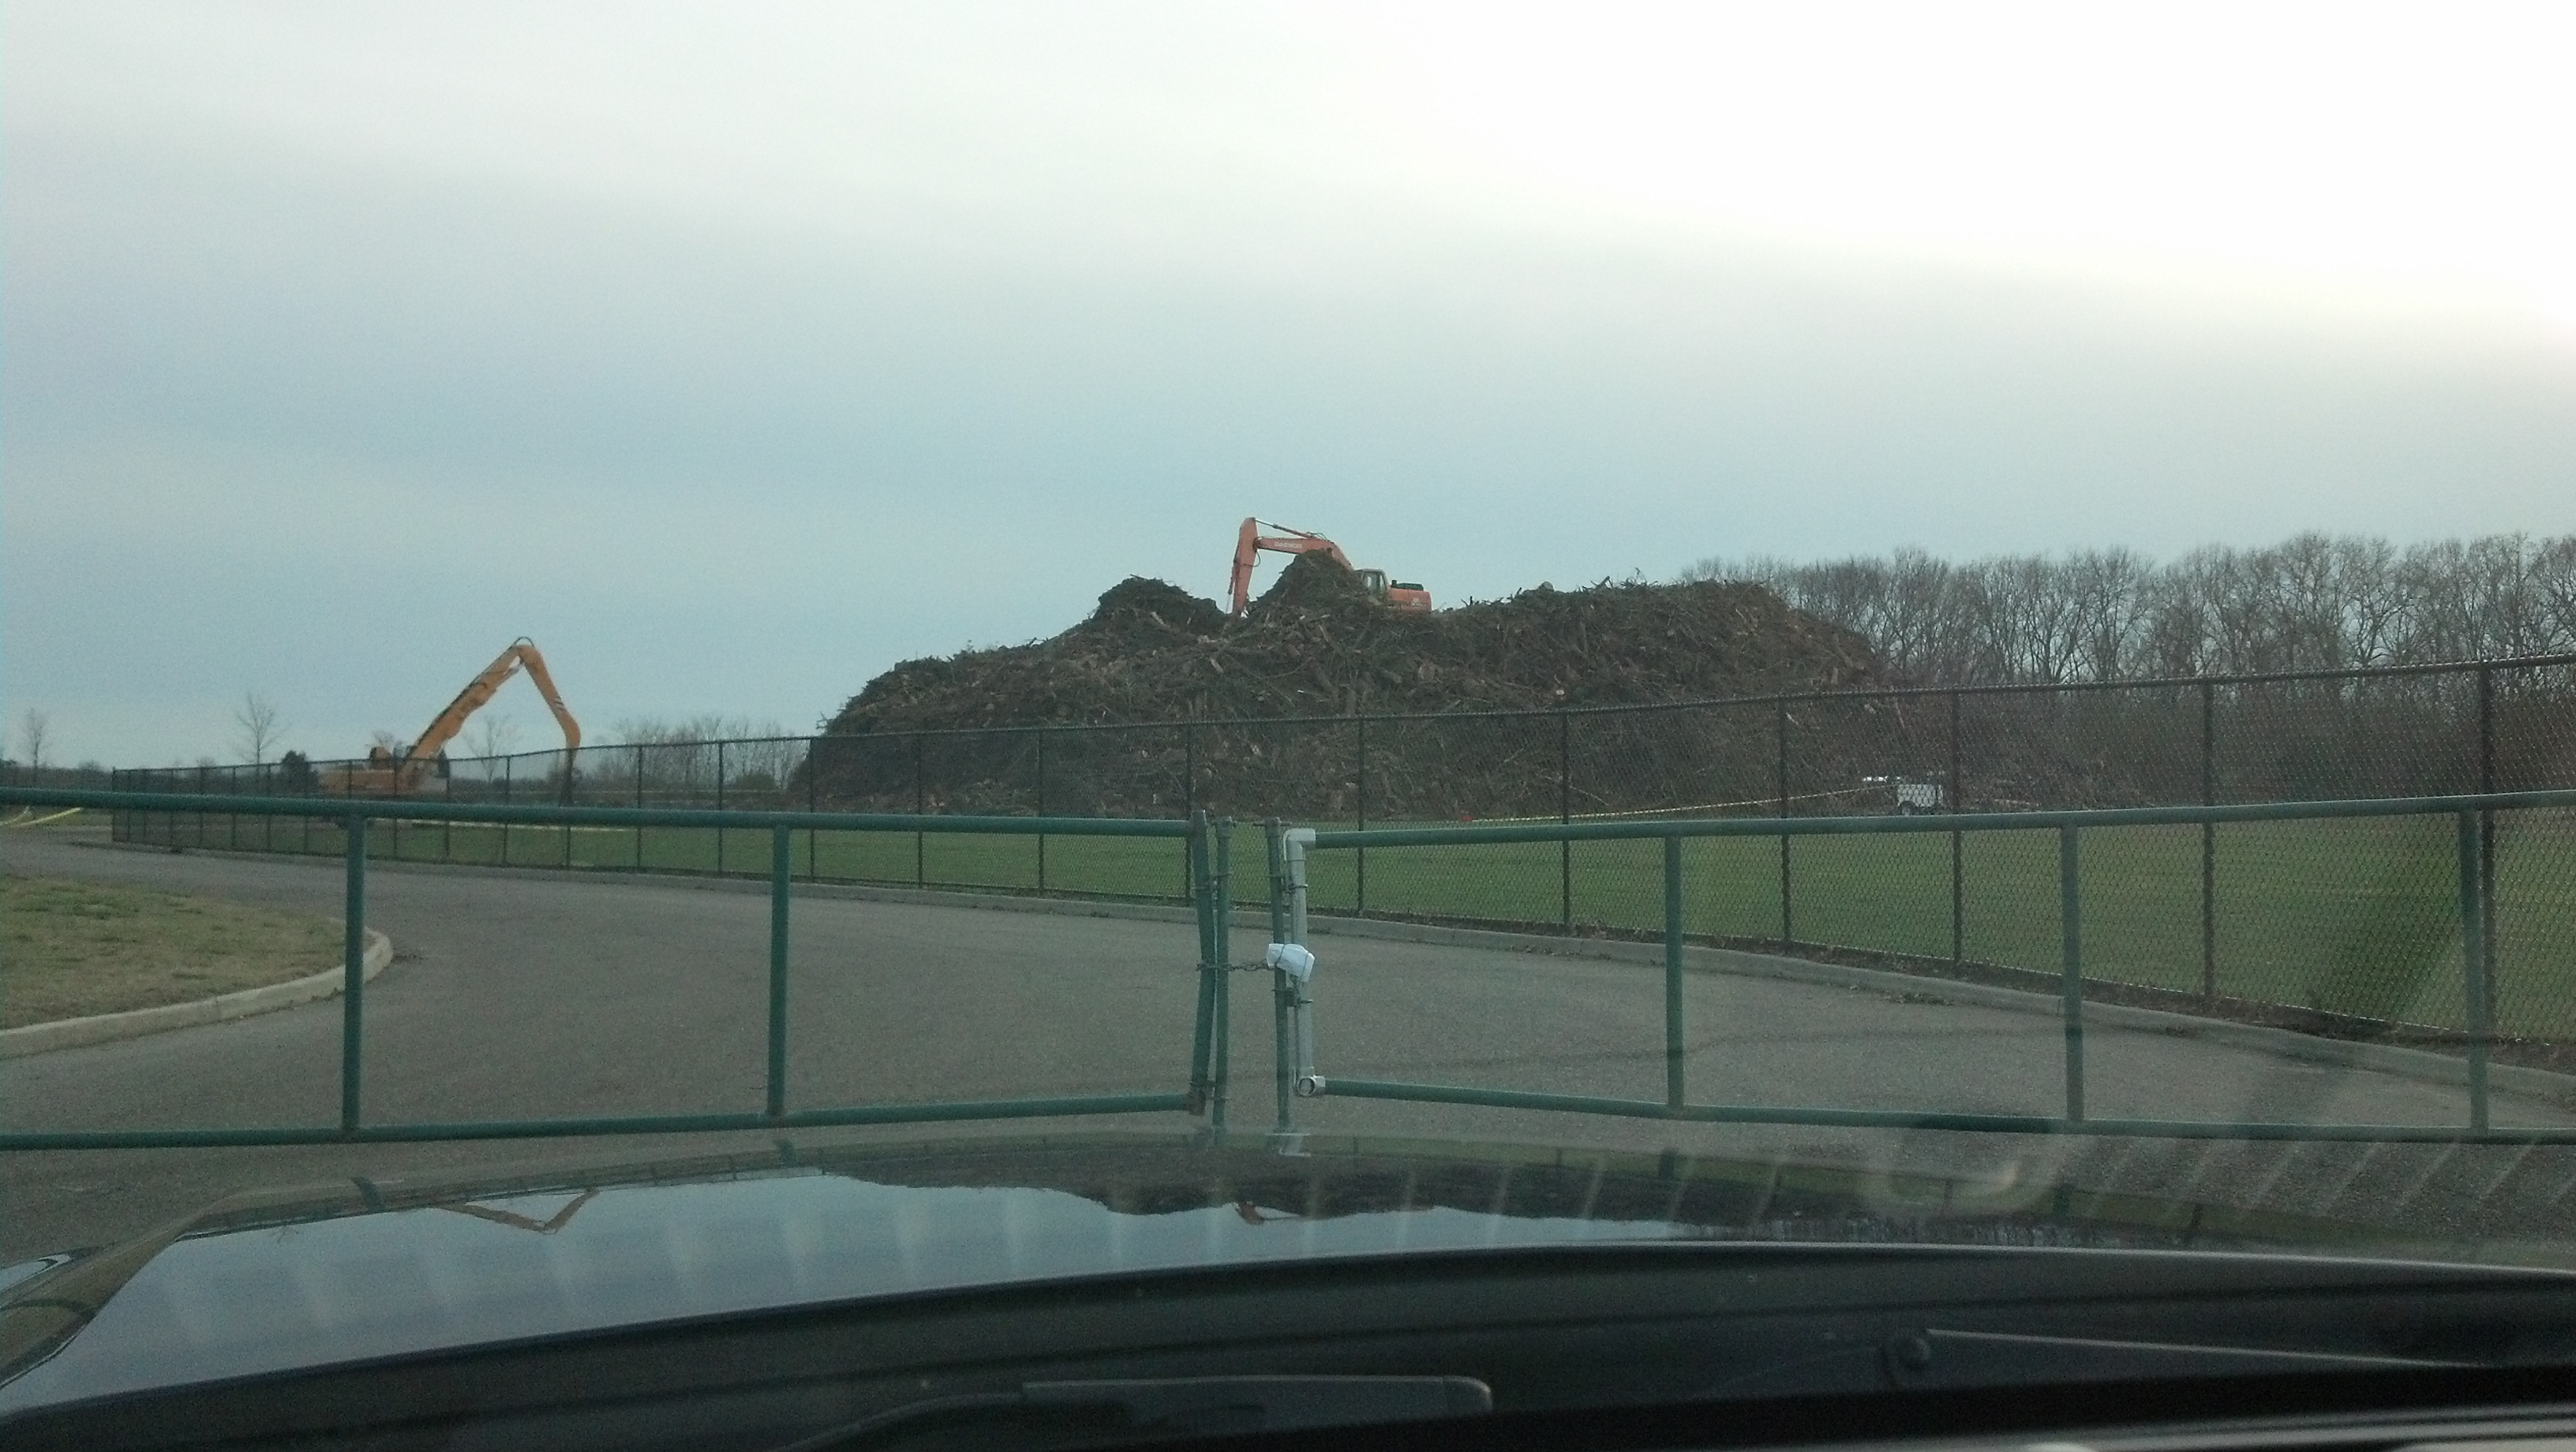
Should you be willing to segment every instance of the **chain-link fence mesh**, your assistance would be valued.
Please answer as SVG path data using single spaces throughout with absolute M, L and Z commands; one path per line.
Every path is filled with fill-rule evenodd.
M 2576 778 L 2576 658 L 2555 657 L 2437 667 L 2195 681 L 1864 692 L 1576 710 L 989 729 L 605 746 L 427 763 L 390 789 L 359 761 L 129 770 L 113 779 L 135 789 L 274 795 L 398 793 L 432 799 L 963 814 L 1180 817 L 1197 808 L 1228 817 L 1358 825 L 1751 813 L 1806 816 L 1949 810 L 2013 810 L 2402 796 L 2563 784 Z M 235 845 L 243 825 L 191 824 L 186 845 Z
M 2576 659 L 2557 657 L 2450 667 L 2068 687 L 1859 692 L 1609 709 L 1056 727 L 616 745 L 424 763 L 400 794 L 433 801 L 1076 817 L 1211 815 L 1343 827 L 1686 816 L 1811 817 L 2390 797 L 2576 785 Z M 2442 818 L 2092 830 L 2083 854 L 2085 975 L 2157 1001 L 2254 1004 L 2335 1023 L 2460 1027 L 2455 847 Z M 2054 976 L 2061 958 L 2056 837 L 2048 831 L 1700 839 L 1685 847 L 1685 929 L 1701 941 L 1871 956 L 1908 966 Z M 1322 853 L 1312 883 L 1316 910 L 1569 932 L 1653 937 L 1662 930 L 1662 861 L 1653 842 L 1589 841 Z M 1179 901 L 1189 893 L 1183 854 L 1164 841 L 804 830 L 791 842 L 791 872 L 810 881 Z M 2495 824 L 2480 843 L 2493 902 L 2496 1027 L 2507 1035 L 2576 1039 L 2576 826 L 2562 814 Z M 550 868 L 767 875 L 773 863 L 767 829 L 498 826 L 430 821 L 387 825 L 370 850 L 395 859 Z M 122 789 L 264 796 L 342 796 L 375 790 L 363 764 L 289 758 L 275 763 L 119 771 Z M 252 851 L 340 853 L 333 819 L 123 812 L 114 829 L 124 841 Z M 1269 901 L 1259 834 L 1240 836 L 1233 897 L 1249 909 Z
M 2498 1023 L 2504 1032 L 2557 1042 L 2576 1042 L 2576 811 L 2537 811 L 2497 815 L 2493 840 L 2493 937 L 2489 981 L 2493 984 Z

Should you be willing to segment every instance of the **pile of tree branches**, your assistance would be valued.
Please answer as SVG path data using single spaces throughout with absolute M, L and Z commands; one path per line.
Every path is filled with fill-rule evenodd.
M 1088 620 L 1047 641 L 902 663 L 867 684 L 825 727 L 831 735 L 983 727 L 1594 705 L 1868 684 L 1877 664 L 1862 637 L 1789 608 L 1763 586 L 1714 582 L 1603 584 L 1571 592 L 1540 586 L 1505 599 L 1422 615 L 1401 614 L 1370 597 L 1349 570 L 1319 553 L 1299 556 L 1240 621 L 1166 582 L 1133 577 L 1106 592 Z
M 903 663 L 873 680 L 830 721 L 810 760 L 821 798 L 852 809 L 991 811 L 1157 815 L 1186 804 L 1315 818 L 1353 811 L 1365 795 L 1372 816 L 1492 811 L 1497 803 L 1558 799 L 1559 739 L 1544 717 L 1485 722 L 1384 723 L 1364 742 L 1353 726 L 1260 727 L 1222 724 L 1269 718 L 1531 710 L 1870 685 L 1878 666 L 1861 637 L 1790 608 L 1762 586 L 1714 582 L 1602 584 L 1568 592 L 1546 587 L 1426 615 L 1405 615 L 1372 598 L 1346 567 L 1312 553 L 1298 558 L 1240 620 L 1166 582 L 1132 577 L 1104 593 L 1090 618 L 1048 641 Z M 1041 745 L 1030 726 L 1199 721 L 1189 729 L 1053 734 Z

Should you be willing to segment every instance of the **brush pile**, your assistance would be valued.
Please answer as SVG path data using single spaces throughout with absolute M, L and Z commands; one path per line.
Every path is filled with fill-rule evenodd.
M 836 734 L 1033 725 L 1538 708 L 1628 703 L 1868 684 L 1875 676 L 1875 659 L 1862 637 L 1790 608 L 1760 586 L 1727 583 L 1603 584 L 1569 592 L 1541 586 L 1505 599 L 1421 615 L 1398 614 L 1369 597 L 1351 572 L 1320 553 L 1297 556 L 1240 620 L 1166 582 L 1133 576 L 1104 593 L 1091 617 L 1050 640 L 900 664 L 869 683 L 825 728 Z
M 1493 723 L 1513 744 L 1468 742 L 1469 724 L 1380 725 L 1367 745 L 1367 783 L 1349 722 L 1236 727 L 1256 718 L 1531 710 L 1869 685 L 1877 664 L 1864 638 L 1789 607 L 1761 586 L 1715 582 L 1603 584 L 1566 592 L 1543 585 L 1505 599 L 1419 615 L 1398 614 L 1370 596 L 1351 571 L 1319 553 L 1297 556 L 1240 620 L 1166 582 L 1133 576 L 1104 593 L 1089 618 L 1046 641 L 902 663 L 873 680 L 830 721 L 814 758 L 821 794 L 847 809 L 979 811 L 1167 815 L 1182 804 L 1271 809 L 1311 818 L 1346 815 L 1365 791 L 1371 814 L 1441 812 L 1460 800 L 1487 814 L 1554 781 L 1554 731 L 1542 720 Z M 1207 726 L 1048 734 L 1044 760 L 1029 727 L 1190 722 Z

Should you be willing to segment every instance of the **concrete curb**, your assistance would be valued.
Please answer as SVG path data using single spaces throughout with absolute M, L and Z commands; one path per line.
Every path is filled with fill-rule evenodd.
M 2423 1050 L 2314 1036 L 2284 1029 L 2124 1005 L 2086 1002 L 2086 1025 L 2173 1036 L 2308 1062 L 2371 1070 L 2450 1087 L 2466 1084 L 2466 1063 L 2458 1057 Z M 1748 976 L 1873 992 L 1918 1001 L 1974 1006 L 2059 1019 L 2063 1010 L 2057 994 L 1737 950 L 1686 946 L 1685 966 L 1693 971 Z M 1311 917 L 1309 933 L 1656 965 L 1662 964 L 1662 944 L 1460 928 L 1386 920 Z M 1195 921 L 1189 908 L 985 892 L 798 882 L 792 890 L 800 896 L 1181 923 Z M 422 871 L 519 879 L 689 887 L 702 890 L 767 894 L 765 881 L 688 875 L 371 861 L 369 870 Z M 2515 1065 L 2490 1064 L 2491 1088 L 2576 1108 L 2576 1075 Z M 187 848 L 195 854 L 277 862 L 280 854 Z M 1237 910 L 1235 927 L 1267 930 L 1265 910 Z M 94 844 L 164 854 L 171 849 L 140 844 Z
M 49 1022 L 0 1031 L 0 1058 L 13 1058 L 231 1020 L 291 1007 L 340 993 L 344 983 L 345 967 L 338 966 L 289 981 L 241 990 L 191 1002 Z M 373 981 L 393 959 L 393 947 L 385 934 L 369 930 L 361 981 Z

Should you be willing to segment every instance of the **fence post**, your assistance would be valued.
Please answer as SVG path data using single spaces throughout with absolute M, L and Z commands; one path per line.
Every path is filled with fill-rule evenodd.
M 512 801 L 515 756 L 506 755 L 502 758 L 504 763 L 503 800 L 505 806 Z M 510 865 L 510 824 L 506 820 L 501 824 L 500 863 L 505 866 Z
M 568 807 L 575 805 L 575 781 L 577 770 L 577 748 L 565 750 L 564 757 L 563 804 Z M 569 871 L 573 866 L 574 826 L 568 820 L 563 826 L 563 867 Z
M 1785 822 L 1789 814 L 1788 718 L 1787 699 L 1784 695 L 1775 701 L 1775 716 L 1777 817 Z M 1791 837 L 1784 831 L 1778 839 L 1780 897 L 1780 941 L 1783 951 L 1789 950 L 1795 943 L 1792 910 L 1791 879 Z
M 353 812 L 346 820 L 346 844 L 344 860 L 344 964 L 341 1087 L 341 1128 L 344 1133 L 354 1132 L 360 1124 L 362 1080 L 364 961 L 366 951 L 365 896 L 368 818 Z
M 2085 1119 L 2084 1090 L 2084 1046 L 2078 829 L 2068 824 L 2059 828 L 2062 949 L 2062 1007 L 2064 1022 L 2064 1059 L 2066 1119 L 2075 1123 Z
M 1051 730 L 1041 727 L 1036 732 L 1036 764 L 1035 815 L 1043 819 L 1046 814 L 1047 756 L 1047 743 Z M 1036 889 L 1042 895 L 1047 891 L 1047 836 L 1042 832 L 1036 836 Z
M 2485 891 L 2481 812 L 2462 812 L 2458 819 L 2459 903 L 2466 1033 L 2466 1060 L 2471 1128 L 2482 1132 L 2489 1127 L 2488 1060 L 2491 1029 L 2489 987 L 2480 966 L 2486 961 L 2488 949 L 2484 907 Z
M 633 794 L 633 804 L 639 812 L 645 805 L 645 746 L 639 742 L 634 748 L 635 752 Z M 635 870 L 641 872 L 645 866 L 645 826 L 639 821 L 635 829 Z
M 1558 711 L 1558 747 L 1560 826 L 1570 826 L 1570 714 L 1560 707 Z M 1571 838 L 1560 839 L 1560 925 L 1564 930 L 1571 931 Z
M 791 829 L 780 822 L 772 827 L 766 1114 L 773 1120 L 784 1119 L 787 1061 L 790 870 L 792 856 Z
M 196 813 L 198 845 L 201 849 L 208 845 L 208 813 L 201 810 Z M 209 768 L 201 765 L 197 769 L 196 793 L 201 796 L 210 794 Z
M 2216 966 L 2216 822 L 2204 821 L 2201 825 L 2201 901 L 2202 995 L 2205 1003 L 2215 1006 L 2218 996 Z M 2214 684 L 2205 680 L 2200 683 L 2201 727 L 2202 805 L 2215 805 L 2216 791 Z
M 2481 914 L 2484 924 L 2477 970 L 2484 980 L 2483 992 L 2491 1005 L 2496 993 L 2495 934 L 2496 830 L 2495 815 L 2491 808 L 2480 809 L 2480 856 Z M 2494 666 L 2482 665 L 2478 672 L 2480 792 L 2487 795 L 2497 791 L 2495 757 Z
M 1682 840 L 1677 833 L 1663 837 L 1664 957 L 1665 981 L 1665 1051 L 1668 1106 L 1678 1109 L 1686 1102 L 1683 956 Z
M 726 810 L 726 786 L 727 766 L 724 740 L 715 742 L 715 810 L 720 814 Z M 726 869 L 727 830 L 720 822 L 717 828 L 715 872 L 722 876 Z
M 807 738 L 804 769 L 808 779 L 808 812 L 811 816 L 819 811 L 819 751 L 820 737 Z M 809 883 L 819 882 L 818 847 L 818 829 L 809 825 L 807 832 L 808 864 L 807 876 Z
M 1223 969 L 1217 953 L 1213 910 L 1212 871 L 1209 842 L 1209 824 L 1204 811 L 1192 810 L 1189 819 L 1190 830 L 1184 846 L 1185 864 L 1192 882 L 1191 898 L 1199 933 L 1199 983 L 1193 1035 L 1189 1093 L 1190 1113 L 1207 1111 L 1211 1092 L 1211 1051 L 1216 977 Z
M 916 817 L 926 816 L 926 784 L 924 772 L 924 735 L 916 731 L 912 737 L 912 751 L 914 810 Z M 915 835 L 916 857 L 916 888 L 926 887 L 926 833 L 917 826 Z
M 1311 963 L 1303 976 L 1282 968 L 1276 970 L 1287 1032 L 1283 1042 L 1289 1050 L 1280 1122 L 1283 1130 L 1292 1128 L 1287 1106 L 1294 1098 L 1323 1093 L 1324 1081 L 1315 1071 Z M 1308 941 L 1309 890 L 1306 854 L 1316 835 L 1311 829 L 1286 829 L 1280 833 L 1286 928 L 1280 940 L 1303 947 Z M 1292 1149 L 1302 1141 L 1292 1134 L 1277 1143 L 1283 1149 Z
M 1955 688 L 1948 693 L 1948 739 L 1949 755 L 1945 799 L 1949 811 L 1953 816 L 1963 809 L 1962 694 Z M 1964 834 L 1954 828 L 1949 834 L 1951 887 L 1951 957 L 1954 964 L 1964 963 Z
M 1275 1134 L 1292 1134 L 1296 1067 L 1293 1043 L 1296 1000 L 1294 985 L 1284 970 L 1273 967 L 1274 1024 Z M 1263 819 L 1270 904 L 1270 941 L 1289 942 L 1287 923 L 1287 883 L 1282 837 L 1283 823 L 1277 816 Z
M 1215 861 L 1212 897 L 1214 983 L 1209 1102 L 1209 1127 L 1220 1139 L 1226 1130 L 1230 1082 L 1231 870 L 1232 819 L 1220 819 L 1213 824 Z
M 1355 717 L 1357 738 L 1355 781 L 1356 795 L 1356 822 L 1359 830 L 1366 831 L 1368 822 L 1367 739 L 1367 716 Z M 1354 850 L 1355 878 L 1355 913 L 1364 917 L 1367 907 L 1366 882 L 1367 848 L 1361 847 Z
M 1198 811 L 1195 799 L 1195 722 L 1185 722 L 1181 728 L 1184 756 L 1182 780 L 1184 817 L 1194 819 Z M 1197 902 L 1197 878 L 1186 846 L 1183 854 L 1184 896 L 1186 901 Z

